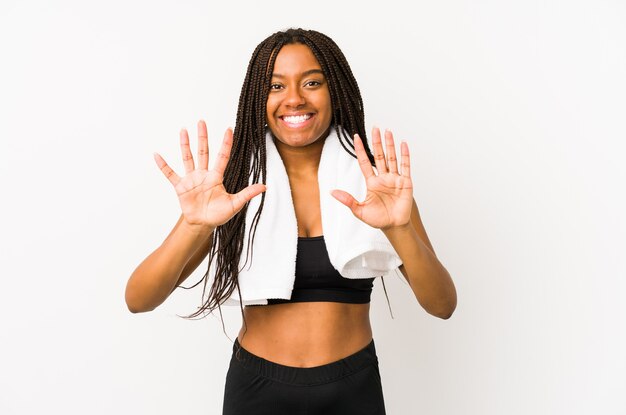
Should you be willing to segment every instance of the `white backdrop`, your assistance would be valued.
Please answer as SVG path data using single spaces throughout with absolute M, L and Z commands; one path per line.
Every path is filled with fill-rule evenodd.
M 160 243 L 176 221 L 179 210 L 175 194 L 152 161 L 156 150 L 180 170 L 178 130 L 189 127 L 194 144 L 197 119 L 207 119 L 211 143 L 219 142 L 226 127 L 234 125 L 237 100 L 250 54 L 257 43 L 274 31 L 293 26 L 313 28 L 331 35 L 346 53 L 362 89 L 369 127 L 392 128 L 398 138 L 409 140 L 416 199 L 435 250 L 457 285 L 459 301 L 455 315 L 445 322 L 425 314 L 401 277 L 386 280 L 395 318 L 391 319 L 379 280 L 372 297 L 372 320 L 389 414 L 626 414 L 626 286 L 623 253 L 626 246 L 624 149 L 626 104 L 626 7 L 622 1 L 416 1 L 410 10 L 400 1 L 351 4 L 337 2 L 223 2 L 218 7 L 207 1 L 1 1 L 0 13 L 0 174 L 2 197 L 0 222 L 0 414 L 219 414 L 231 345 L 217 317 L 192 322 L 178 318 L 199 306 L 201 289 L 177 292 L 154 312 L 138 315 L 126 311 L 124 285 L 135 266 Z M 239 308 L 225 309 L 226 333 L 233 339 L 240 325 Z

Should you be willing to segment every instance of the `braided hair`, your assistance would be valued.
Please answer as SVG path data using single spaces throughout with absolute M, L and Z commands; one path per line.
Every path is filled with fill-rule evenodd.
M 261 42 L 254 51 L 250 60 L 240 94 L 230 159 L 225 170 L 223 183 L 227 191 L 233 194 L 253 183 L 266 183 L 266 153 L 265 138 L 267 121 L 266 106 L 275 60 L 282 47 L 289 44 L 302 44 L 308 46 L 318 61 L 327 80 L 332 106 L 332 125 L 335 129 L 343 148 L 355 158 L 353 136 L 359 133 L 371 165 L 375 164 L 373 155 L 367 144 L 365 127 L 363 102 L 357 82 L 343 53 L 331 38 L 317 31 L 292 28 L 274 33 Z M 240 306 L 245 325 L 239 282 L 239 266 L 244 244 L 246 215 L 249 202 L 226 223 L 216 228 L 212 235 L 213 243 L 210 251 L 208 268 L 202 279 L 195 286 L 204 280 L 201 308 L 185 318 L 193 318 L 206 313 L 211 314 L 217 307 L 222 317 L 221 306 L 237 287 L 239 294 Z M 258 221 L 264 206 L 266 192 L 262 192 L 259 207 L 253 218 L 248 237 L 248 248 L 245 264 L 251 255 L 252 243 Z M 206 296 L 209 268 L 215 262 L 215 279 Z

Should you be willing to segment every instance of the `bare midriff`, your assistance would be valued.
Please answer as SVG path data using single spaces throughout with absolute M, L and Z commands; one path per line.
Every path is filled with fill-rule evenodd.
M 244 313 L 247 324 L 247 332 L 242 324 L 238 337 L 241 346 L 253 354 L 275 363 L 296 367 L 310 367 L 322 365 L 336 361 L 355 353 L 368 345 L 372 339 L 372 332 L 369 317 L 370 304 L 357 304 L 330 302 L 300 302 L 259 306 L 245 306 Z

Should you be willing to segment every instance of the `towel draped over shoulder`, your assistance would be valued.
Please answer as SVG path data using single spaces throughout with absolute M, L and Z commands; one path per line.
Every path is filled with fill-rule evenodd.
M 385 276 L 402 265 L 402 261 L 382 231 L 366 224 L 356 218 L 348 208 L 334 198 L 330 192 L 335 189 L 347 191 L 358 200 L 364 200 L 367 191 L 364 177 L 357 160 L 344 149 L 333 127 L 323 146 L 318 172 L 322 229 L 331 264 L 345 278 L 367 278 Z M 248 246 L 248 237 L 253 218 L 260 204 L 261 196 L 257 196 L 250 201 L 246 215 L 246 229 L 243 249 L 240 260 L 239 284 L 243 305 L 266 304 L 268 298 L 289 299 L 294 285 L 298 235 L 297 223 L 290 185 L 285 167 L 269 130 L 266 135 L 267 175 L 264 207 L 259 218 L 254 237 L 251 256 L 244 268 Z M 236 288 L 230 297 L 224 301 L 223 305 L 239 305 L 239 294 Z M 209 283 L 213 281 L 215 274 L 214 263 L 209 272 Z

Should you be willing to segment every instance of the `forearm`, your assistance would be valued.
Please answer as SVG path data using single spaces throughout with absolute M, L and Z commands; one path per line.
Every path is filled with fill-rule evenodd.
M 130 277 L 127 283 L 125 297 L 128 308 L 132 312 L 139 312 L 150 311 L 154 309 L 166 300 L 178 283 L 193 271 L 188 265 L 192 262 L 196 262 L 194 269 L 204 256 L 210 245 L 206 243 L 210 240 L 213 229 L 193 227 L 187 224 L 181 218 L 172 231 L 160 246 L 145 259 L 135 270 Z M 182 276 L 183 270 L 187 270 L 186 275 Z M 199 251 L 203 251 L 201 256 Z
M 383 231 L 402 260 L 404 265 L 400 268 L 409 283 L 416 298 L 422 307 L 429 313 L 435 316 L 446 319 L 450 317 L 454 311 L 457 299 L 455 286 L 448 272 L 433 253 L 422 240 L 410 222 L 406 226 L 391 228 Z

